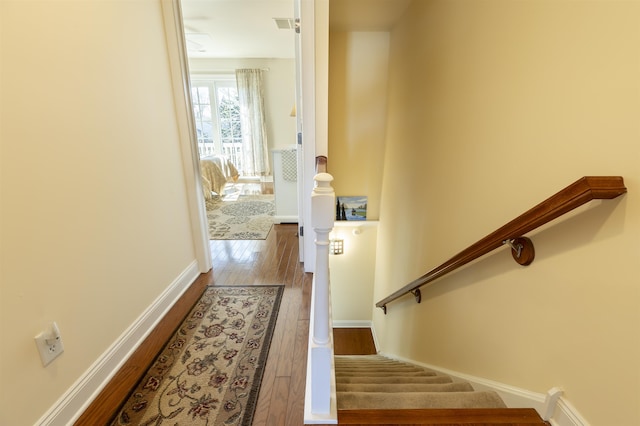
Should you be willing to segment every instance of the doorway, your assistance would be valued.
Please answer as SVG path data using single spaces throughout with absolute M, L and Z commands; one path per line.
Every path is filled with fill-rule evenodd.
M 295 147 L 297 142 L 295 33 L 293 0 L 268 0 L 257 3 L 239 0 L 203 2 L 196 0 L 181 0 L 185 43 L 189 67 L 190 91 L 204 185 L 211 185 L 211 196 L 206 205 L 210 207 L 218 200 L 237 201 L 239 196 L 263 194 L 274 194 L 274 167 L 280 150 Z M 243 104 L 249 85 L 245 85 L 247 72 L 252 75 L 254 71 L 260 74 L 261 89 L 252 93 L 250 98 L 262 98 L 262 117 L 266 143 L 253 148 L 254 158 L 247 158 L 247 141 L 243 142 L 247 122 L 242 122 L 252 109 Z M 222 166 L 226 185 L 217 184 L 210 161 Z M 257 139 L 255 127 L 250 133 L 252 141 Z M 210 194 L 205 187 L 205 197 Z M 263 126 L 256 126 L 262 132 Z M 254 112 L 251 117 L 259 116 Z

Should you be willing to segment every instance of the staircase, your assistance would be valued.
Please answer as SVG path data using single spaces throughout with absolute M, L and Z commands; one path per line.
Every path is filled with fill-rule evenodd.
M 335 355 L 335 368 L 338 414 L 339 424 L 398 424 L 431 425 L 441 424 L 456 425 L 495 425 L 500 424 L 523 425 L 546 425 L 534 409 L 508 409 L 498 394 L 492 391 L 475 391 L 468 382 L 454 382 L 451 377 L 414 365 L 394 360 L 378 355 Z

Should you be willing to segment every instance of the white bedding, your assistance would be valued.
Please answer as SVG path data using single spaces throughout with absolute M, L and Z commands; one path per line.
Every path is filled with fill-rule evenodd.
M 210 199 L 212 192 L 214 192 L 221 195 L 225 185 L 228 182 L 236 182 L 239 177 L 238 171 L 231 161 L 224 156 L 218 155 L 220 156 L 212 156 L 202 157 L 200 161 L 203 189 L 205 199 Z

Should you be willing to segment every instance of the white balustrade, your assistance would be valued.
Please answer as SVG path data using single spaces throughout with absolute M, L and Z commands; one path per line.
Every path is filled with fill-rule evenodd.
M 198 148 L 200 157 L 202 157 L 209 156 L 214 154 L 215 148 L 213 143 L 198 142 Z

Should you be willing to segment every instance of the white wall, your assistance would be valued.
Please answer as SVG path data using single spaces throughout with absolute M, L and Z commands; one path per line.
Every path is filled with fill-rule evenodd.
M 536 260 L 528 268 L 517 265 L 505 247 L 423 289 L 421 304 L 416 304 L 410 295 L 390 305 L 386 316 L 377 308 L 373 315 L 376 331 L 384 352 L 542 393 L 557 385 L 591 425 L 640 425 L 640 288 L 638 260 L 640 256 L 640 133 L 637 120 L 640 115 L 640 1 L 605 1 L 415 0 L 391 35 L 389 105 L 374 303 L 393 292 L 584 175 L 623 175 L 629 193 L 617 199 L 594 203 L 529 234 L 536 247 Z
M 2 47 L 0 56 L 2 66 L 1 105 L 1 211 L 0 332 L 3 342 L 0 349 L 0 425 L 31 425 L 54 404 L 124 332 L 160 294 L 196 261 L 186 205 L 186 194 L 160 5 L 158 1 L 110 1 L 90 2 L 5 0 L 1 4 Z M 59 324 L 66 351 L 47 368 L 42 367 L 33 338 L 53 321 Z

